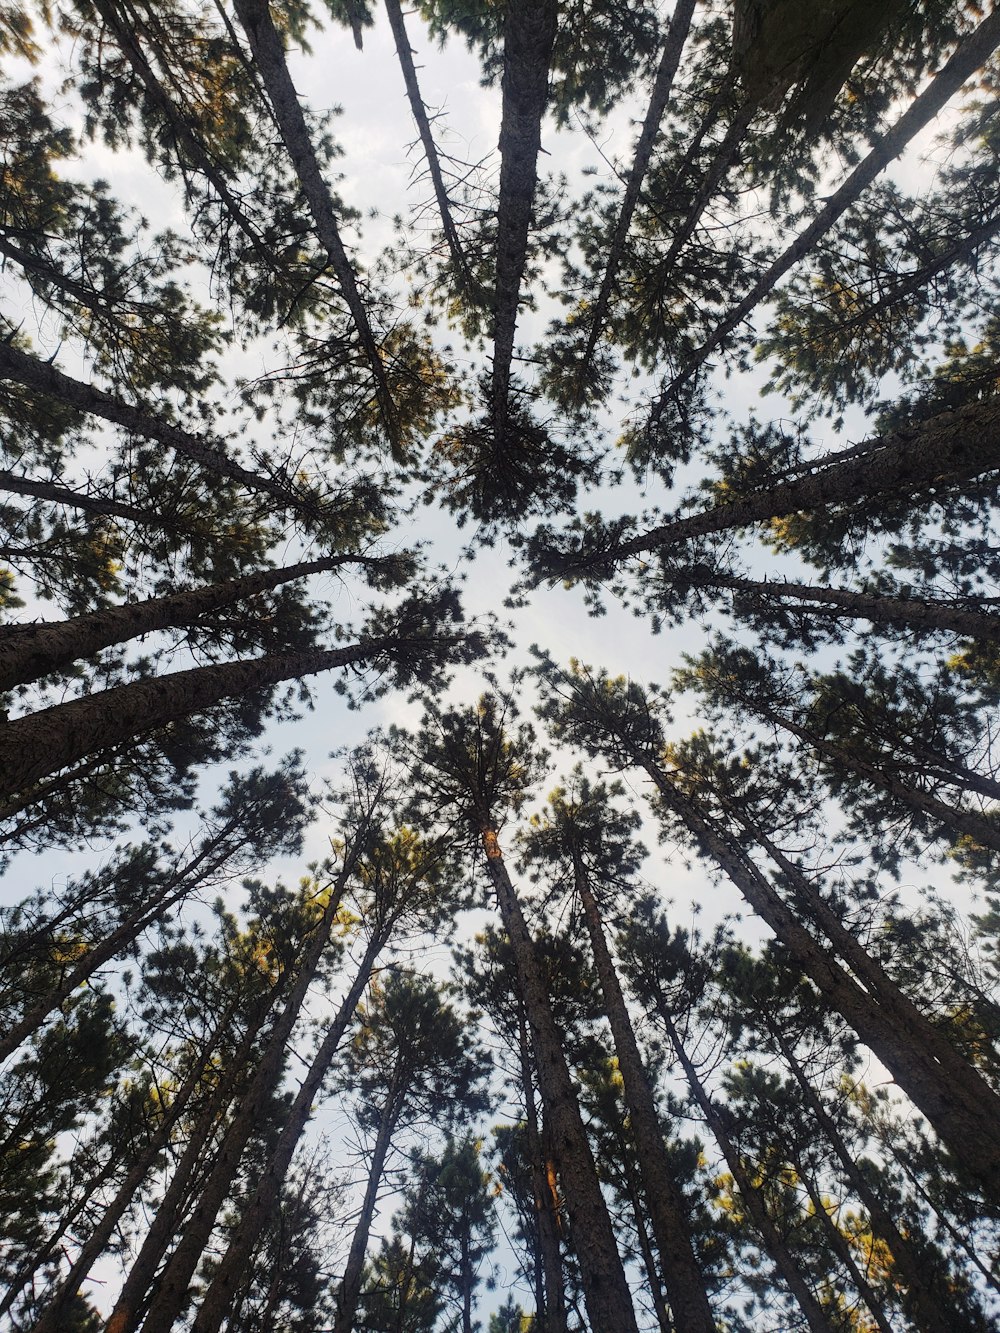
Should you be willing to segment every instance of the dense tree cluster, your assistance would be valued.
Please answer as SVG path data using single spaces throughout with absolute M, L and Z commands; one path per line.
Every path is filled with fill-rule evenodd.
M 14 1333 L 741 1333 L 986 1333 L 1000 1319 L 1000 537 L 994 527 L 1000 463 L 1000 9 L 976 0 L 624 0 L 417 0 L 162 0 L 2 0 L 0 16 L 0 867 L 0 1322 Z M 411 118 L 414 187 L 388 247 L 344 196 L 365 171 L 339 143 L 337 110 L 301 95 L 324 53 L 347 46 Z M 556 595 L 594 614 L 634 612 L 633 644 L 684 645 L 646 680 L 581 661 L 560 625 L 527 657 L 519 615 Z M 486 159 L 462 161 L 426 86 L 435 59 L 474 61 L 499 137 Z M 282 726 L 311 707 L 323 724 L 365 708 L 372 728 L 323 778 L 281 743 Z M 174 206 L 171 228 L 151 226 L 129 181 L 144 174 Z M 680 874 L 700 895 L 694 919 L 678 903 Z M 599 169 L 578 163 L 605 141 L 620 147 Z M 510 557 L 507 585 L 485 587 L 500 552 Z M 274 867 L 302 859 L 293 888 Z

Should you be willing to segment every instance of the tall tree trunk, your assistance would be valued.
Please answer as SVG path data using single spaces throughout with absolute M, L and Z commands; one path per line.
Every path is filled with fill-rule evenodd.
M 0 627 L 0 691 L 29 682 L 111 646 L 160 629 L 194 625 L 203 615 L 298 579 L 333 570 L 350 563 L 371 564 L 378 560 L 360 555 L 343 555 L 299 563 L 285 568 L 262 570 L 241 578 L 101 610 L 58 622 L 39 622 Z
M 14 796 L 41 779 L 92 754 L 147 734 L 170 722 L 196 714 L 224 700 L 278 683 L 343 666 L 374 662 L 380 656 L 420 642 L 384 637 L 337 649 L 312 649 L 190 669 L 88 695 L 0 725 L 0 796 Z M 444 640 L 422 640 L 428 648 Z
M 587 369 L 603 329 L 609 304 L 631 224 L 651 157 L 660 123 L 669 100 L 682 52 L 688 36 L 697 0 L 676 0 L 645 118 L 636 148 L 611 242 L 597 299 L 590 314 L 590 326 L 579 379 Z
M 828 200 L 814 220 L 769 267 L 750 291 L 691 356 L 684 368 L 667 389 L 666 394 L 690 378 L 728 336 L 773 290 L 782 277 L 814 247 L 881 172 L 906 149 L 915 136 L 933 120 L 965 82 L 981 68 L 1000 42 L 1000 11 L 994 10 L 958 46 L 952 56 L 896 122 L 875 144 L 869 153 Z
M 492 423 L 498 451 L 504 451 L 515 329 L 537 177 L 537 161 L 541 136 L 541 124 L 548 98 L 549 65 L 557 29 L 558 0 L 511 0 L 505 5 L 501 127 L 499 141 L 501 164 L 497 214 L 496 281 L 492 386 Z
M 237 1228 L 203 1298 L 192 1328 L 192 1333 L 216 1333 L 227 1313 L 231 1311 L 238 1283 L 251 1264 L 256 1242 L 278 1203 L 290 1164 L 312 1111 L 317 1094 L 348 1028 L 370 978 L 376 958 L 386 941 L 385 934 L 376 934 L 370 940 L 351 986 L 312 1061 L 254 1191 L 242 1208 Z
M 591 889 L 588 872 L 576 848 L 572 854 L 575 887 L 582 907 L 613 1039 L 636 1144 L 638 1162 L 645 1189 L 656 1246 L 677 1333 L 715 1333 L 715 1322 L 692 1242 L 686 1203 L 669 1164 L 654 1097 L 637 1045 L 618 977 L 605 937 L 599 906 Z
M 58 484 L 25 477 L 6 470 L 0 470 L 0 491 L 63 505 L 90 514 L 115 518 L 158 529 L 166 528 L 168 522 L 163 516 L 115 499 L 86 494 Z
M 565 1299 L 557 1220 L 546 1175 L 545 1164 L 534 1094 L 529 1032 L 523 1001 L 518 1000 L 519 1056 L 521 1083 L 524 1100 L 525 1126 L 532 1191 L 538 1262 L 535 1274 L 535 1317 L 540 1333 L 567 1333 Z
M 329 943 L 330 933 L 349 880 L 362 853 L 368 820 L 353 833 L 342 867 L 314 933 L 314 937 L 304 953 L 283 1010 L 274 1023 L 265 1048 L 249 1082 L 239 1108 L 228 1127 L 193 1214 L 165 1268 L 143 1324 L 152 1333 L 170 1329 L 181 1313 L 190 1283 L 237 1172 L 246 1145 L 281 1081 L 287 1044 Z M 119 1317 L 118 1306 L 107 1324 L 104 1333 L 133 1333 L 134 1304 L 127 1312 L 129 1321 Z
M 611 1333 L 638 1333 L 632 1302 L 561 1041 L 530 932 L 502 858 L 496 827 L 488 811 L 481 811 L 479 829 L 490 878 L 496 893 L 502 920 L 509 939 L 532 1036 L 546 1117 L 553 1132 L 560 1175 L 566 1199 L 574 1247 L 580 1264 L 583 1291 L 589 1319 L 594 1328 Z
M 143 408 L 133 406 L 111 394 L 69 376 L 50 363 L 18 349 L 6 342 L 0 342 L 0 379 L 11 381 L 57 399 L 62 403 L 120 426 L 128 431 L 161 444 L 206 469 L 244 486 L 253 493 L 266 494 L 284 508 L 297 513 L 308 522 L 314 524 L 325 517 L 325 508 L 322 503 L 295 489 L 292 485 L 243 467 L 227 454 L 222 444 L 185 430 Z
M 768 1211 L 763 1195 L 754 1183 L 738 1151 L 726 1131 L 725 1124 L 687 1053 L 666 1003 L 658 996 L 657 1013 L 680 1063 L 693 1096 L 718 1143 L 745 1205 L 763 1241 L 767 1252 L 797 1303 L 812 1333 L 835 1333 Z
M 320 167 L 298 95 L 289 72 L 281 39 L 271 17 L 267 0 L 234 0 L 235 11 L 246 33 L 282 137 L 309 206 L 318 236 L 325 249 L 358 332 L 359 339 L 373 377 L 379 410 L 394 457 L 401 462 L 403 448 L 398 414 L 365 305 L 339 231 L 332 195 Z
M 756 913 L 766 922 L 803 972 L 891 1072 L 898 1085 L 919 1108 L 949 1151 L 992 1200 L 1000 1199 L 1000 1120 L 993 1110 L 994 1097 L 969 1099 L 967 1082 L 957 1085 L 945 1074 L 932 1055 L 913 1041 L 907 1031 L 907 1014 L 895 1005 L 883 1004 L 851 978 L 828 952 L 801 924 L 768 881 L 736 845 L 728 841 L 690 799 L 674 788 L 668 777 L 651 763 L 640 761 L 657 788 L 664 807 L 679 818 L 714 862 L 727 874 Z
M 352 1333 L 361 1288 L 365 1254 L 386 1158 L 401 1110 L 404 1093 L 398 1070 L 388 1089 L 373 1150 L 366 1189 L 359 1218 L 354 1231 L 343 1278 L 337 1292 L 333 1333 Z
M 931 1281 L 925 1280 L 925 1265 L 902 1234 L 888 1210 L 868 1183 L 818 1093 L 807 1076 L 780 1027 L 771 1022 L 765 1009 L 761 1014 L 761 1019 L 778 1048 L 798 1087 L 806 1105 L 830 1144 L 856 1197 L 865 1209 L 873 1232 L 888 1248 L 892 1256 L 894 1269 L 905 1285 L 902 1301 L 904 1309 L 921 1333 L 960 1333 L 966 1326 L 955 1310 L 944 1310 Z
M 473 277 L 455 225 L 426 106 L 421 95 L 411 48 L 407 36 L 404 17 L 399 0 L 385 0 L 385 5 L 396 46 L 397 53 L 412 114 L 420 136 L 446 242 L 460 293 L 468 300 L 476 304 L 483 303 L 484 294 L 480 285 Z

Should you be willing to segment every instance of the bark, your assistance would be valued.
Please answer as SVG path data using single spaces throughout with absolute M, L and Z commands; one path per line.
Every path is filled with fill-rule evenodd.
M 659 126 L 670 97 L 674 79 L 688 34 L 697 0 L 676 0 L 648 107 L 634 155 L 608 255 L 597 299 L 594 305 L 583 362 L 583 371 L 588 366 L 601 334 L 631 224 L 651 157 Z
M 354 1233 L 343 1278 L 337 1292 L 333 1333 L 352 1333 L 362 1282 L 365 1253 L 386 1158 L 401 1110 L 405 1092 L 397 1070 L 388 1090 L 373 1151 L 366 1190 L 361 1211 Z
M 671 547 L 692 538 L 739 529 L 799 512 L 809 512 L 883 495 L 908 494 L 930 486 L 949 486 L 1000 469 L 1000 401 L 995 399 L 943 413 L 917 428 L 889 433 L 861 450 L 853 449 L 825 456 L 814 471 L 682 518 L 676 518 L 590 557 L 584 545 L 578 553 L 566 552 L 560 577 L 587 573 L 588 569 L 607 568 L 629 557 Z
M 617 973 L 606 941 L 600 910 L 591 888 L 588 873 L 577 851 L 573 853 L 574 883 L 582 905 L 622 1079 L 656 1246 L 677 1333 L 715 1333 L 715 1324 L 705 1285 L 693 1246 L 685 1199 L 671 1169 L 653 1094 L 636 1042 Z
M 284 508 L 298 513 L 313 524 L 326 516 L 325 506 L 278 480 L 244 468 L 228 455 L 220 443 L 185 430 L 141 408 L 129 404 L 113 395 L 69 376 L 48 362 L 22 351 L 5 342 L 0 342 L 0 377 L 38 391 L 82 411 L 121 426 L 124 430 L 159 443 L 208 470 L 244 486 L 250 491 L 268 495 Z
M 244 1094 L 238 1112 L 231 1121 L 191 1218 L 166 1266 L 142 1326 L 151 1333 L 170 1329 L 181 1314 L 192 1278 L 230 1190 L 246 1146 L 282 1079 L 287 1045 L 309 989 L 315 979 L 330 939 L 330 933 L 348 882 L 363 851 L 366 824 L 356 831 L 313 937 L 303 955 L 283 1009 L 273 1025 L 267 1044 Z M 114 1315 L 104 1333 L 131 1333 L 131 1325 L 113 1323 Z
M 102 649 L 162 629 L 195 625 L 203 615 L 300 578 L 331 571 L 349 563 L 374 564 L 373 558 L 346 555 L 300 563 L 286 568 L 263 570 L 242 578 L 109 608 L 59 622 L 41 622 L 0 627 L 0 692 L 31 681 L 93 655 Z
M 532 1081 L 528 1026 L 522 1003 L 519 1010 L 519 1053 L 521 1081 L 525 1104 L 525 1131 L 527 1139 L 534 1209 L 534 1218 L 539 1261 L 535 1274 L 536 1319 L 539 1325 L 539 1333 L 566 1333 L 567 1329 L 562 1267 L 560 1254 L 558 1224 L 546 1174 Z
M 231 1020 L 235 1005 L 231 1004 L 203 1048 L 200 1059 L 195 1061 L 171 1101 L 169 1109 L 146 1145 L 131 1163 L 115 1195 L 91 1230 L 65 1278 L 55 1290 L 30 1333 L 60 1333 L 65 1306 L 74 1297 L 95 1262 L 105 1250 L 118 1224 L 150 1169 L 170 1142 L 173 1131 L 205 1076 L 205 1069 L 220 1036 Z M 218 1114 L 217 1104 L 213 1097 L 209 1103 L 211 1110 L 210 1122 Z M 238 1076 L 238 1065 L 235 1059 L 231 1062 L 234 1076 Z
M 189 1196 L 196 1173 L 215 1130 L 227 1113 L 234 1098 L 245 1086 L 247 1064 L 258 1036 L 271 1009 L 284 988 L 284 976 L 260 1005 L 227 1066 L 222 1069 L 219 1084 L 192 1125 L 187 1142 L 155 1211 L 139 1252 L 129 1271 L 122 1289 L 104 1328 L 104 1333 L 133 1333 L 141 1317 L 142 1303 L 154 1282 L 159 1265 L 171 1242 L 179 1233 L 183 1204 Z
M 579 1261 L 586 1308 L 592 1326 L 608 1333 L 637 1333 L 635 1313 L 567 1063 L 530 932 L 502 858 L 495 825 L 488 811 L 481 811 L 479 830 L 490 876 L 512 950 L 536 1056 L 540 1088 L 547 1120 L 551 1129 L 577 1257 Z
M 766 1009 L 761 1017 L 782 1055 L 812 1116 L 823 1131 L 836 1156 L 855 1195 L 866 1211 L 873 1232 L 891 1251 L 894 1271 L 906 1286 L 901 1303 L 920 1333 L 955 1333 L 961 1326 L 956 1312 L 943 1309 L 936 1293 L 925 1277 L 924 1263 L 900 1232 L 892 1216 L 867 1181 L 847 1147 L 839 1130 L 795 1055 L 794 1051 L 778 1026 L 771 1025 Z
M 267 0 L 234 0 L 235 11 L 246 33 L 282 137 L 309 206 L 319 239 L 325 249 L 358 332 L 360 342 L 374 379 L 377 402 L 393 455 L 399 462 L 403 454 L 399 419 L 366 308 L 339 230 L 332 196 L 319 164 L 300 102 L 289 72 L 281 39 L 271 17 Z
M 167 523 L 164 517 L 121 501 L 84 494 L 52 482 L 46 482 L 20 476 L 12 472 L 0 470 L 0 490 L 62 505 L 98 516 L 116 518 L 159 529 L 167 527 Z
M 241 821 L 235 817 L 193 858 L 174 872 L 165 883 L 161 884 L 154 899 L 146 902 L 129 914 L 95 946 L 87 950 L 78 964 L 65 972 L 60 982 L 0 1036 L 0 1064 L 4 1061 L 78 988 L 87 984 L 99 969 L 127 948 L 144 931 L 163 918 L 171 908 L 194 892 L 201 882 L 219 868 L 232 856 L 233 850 L 225 841 Z
M 291 1107 L 278 1139 L 254 1192 L 242 1207 L 239 1224 L 205 1294 L 192 1327 L 192 1333 L 216 1333 L 225 1317 L 232 1309 L 239 1282 L 251 1266 L 256 1242 L 261 1232 L 274 1214 L 294 1154 L 312 1112 L 314 1101 L 353 1017 L 369 980 L 375 960 L 386 940 L 385 934 L 376 934 L 370 941 L 353 982 L 313 1059 Z
M 831 197 L 814 220 L 771 265 L 750 291 L 689 358 L 684 368 L 667 389 L 664 397 L 691 377 L 725 339 L 773 290 L 782 277 L 813 249 L 819 239 L 826 234 L 878 175 L 903 152 L 915 136 L 941 111 L 948 101 L 986 61 L 1000 42 L 1000 10 L 994 10 L 960 43 L 951 57 L 899 119 L 883 136 Z M 659 412 L 654 404 L 654 419 Z
M 666 1004 L 660 1000 L 657 1004 L 657 1012 L 685 1075 L 693 1096 L 718 1143 L 749 1214 L 764 1242 L 766 1251 L 797 1302 L 811 1333 L 835 1333 L 768 1211 L 762 1194 L 754 1184 L 736 1148 L 726 1131 L 724 1122 L 688 1055 Z
M 664 807 L 683 823 L 714 862 L 729 876 L 753 910 L 763 919 L 812 983 L 887 1068 L 900 1088 L 919 1109 L 953 1156 L 992 1200 L 1000 1199 L 1000 1119 L 994 1111 L 995 1094 L 985 1099 L 968 1096 L 967 1080 L 956 1086 L 931 1053 L 913 1042 L 907 1030 L 909 1015 L 902 1006 L 884 1003 L 854 980 L 800 922 L 760 871 L 704 817 L 693 802 L 672 786 L 670 779 L 650 762 L 642 765 L 656 786 Z
M 470 301 L 479 304 L 485 299 L 480 285 L 472 276 L 453 217 L 427 110 L 420 92 L 412 51 L 407 36 L 404 18 L 399 0 L 385 0 L 386 9 L 396 46 L 397 53 L 411 110 L 421 140 L 449 254 L 457 277 L 459 290 Z
M 496 283 L 492 388 L 493 428 L 499 450 L 504 447 L 515 330 L 537 175 L 537 161 L 541 138 L 541 122 L 547 105 L 549 64 L 557 29 L 558 0 L 511 0 L 505 8 L 501 127 L 499 141 L 501 164 L 497 218 Z
M 146 734 L 177 719 L 196 714 L 221 701 L 288 680 L 344 666 L 370 664 L 402 649 L 445 644 L 445 639 L 408 640 L 383 637 L 336 649 L 313 649 L 190 669 L 88 695 L 0 725 L 0 794 L 9 798 L 41 779 L 96 752 Z
M 948 602 L 931 599 L 889 596 L 846 589 L 779 581 L 760 581 L 714 573 L 698 565 L 688 577 L 693 586 L 725 589 L 751 597 L 764 603 L 800 603 L 812 614 L 820 613 L 848 619 L 862 619 L 874 624 L 926 631 L 938 631 L 986 642 L 1000 642 L 1000 616 L 973 610 Z

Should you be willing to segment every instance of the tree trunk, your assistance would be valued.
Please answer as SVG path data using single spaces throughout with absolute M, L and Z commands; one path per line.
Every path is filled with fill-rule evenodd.
M 569 1070 L 530 933 L 502 858 L 494 824 L 487 810 L 480 815 L 480 832 L 489 873 L 512 950 L 536 1056 L 542 1098 L 555 1143 L 557 1159 L 568 1211 L 574 1247 L 579 1261 L 586 1306 L 591 1325 L 605 1333 L 638 1333 L 634 1310 Z
M 880 1004 L 876 997 L 858 985 L 805 929 L 770 884 L 742 852 L 719 833 L 690 800 L 674 788 L 667 777 L 652 764 L 643 764 L 659 792 L 663 805 L 685 824 L 702 848 L 730 878 L 756 913 L 763 919 L 809 979 L 891 1072 L 894 1079 L 927 1119 L 946 1147 L 992 1200 L 1000 1199 L 1000 1121 L 993 1111 L 992 1100 L 969 1099 L 964 1086 L 957 1086 L 941 1069 L 934 1057 L 908 1037 L 907 1014 L 889 1003 Z
M 622 1079 L 660 1263 L 677 1333 L 715 1333 L 715 1322 L 693 1246 L 686 1203 L 669 1164 L 652 1090 L 639 1052 L 617 973 L 605 937 L 599 907 L 591 889 L 588 873 L 577 851 L 573 852 L 574 884 L 582 905 Z
M 246 487 L 250 492 L 267 494 L 282 507 L 297 513 L 311 524 L 324 520 L 325 508 L 322 503 L 271 477 L 246 469 L 229 456 L 221 444 L 183 429 L 138 407 L 133 406 L 102 390 L 70 377 L 50 363 L 17 349 L 7 342 L 0 342 L 0 378 L 34 389 L 79 410 L 121 426 L 127 431 L 159 443 L 208 470 Z
M 264 570 L 233 580 L 114 607 L 57 622 L 39 622 L 0 627 L 0 691 L 29 682 L 83 658 L 91 657 L 102 649 L 161 629 L 194 625 L 205 614 L 309 575 L 332 571 L 347 563 L 372 563 L 372 557 L 343 555 L 296 564 L 285 568 Z
M 354 980 L 312 1061 L 253 1194 L 242 1207 L 238 1226 L 204 1296 L 192 1327 L 192 1333 L 216 1333 L 227 1314 L 232 1310 L 234 1295 L 240 1279 L 250 1267 L 256 1242 L 279 1200 L 291 1161 L 313 1109 L 313 1104 L 368 983 L 375 960 L 386 941 L 385 934 L 376 934 L 370 940 Z
M 43 778 L 94 753 L 144 735 L 168 723 L 203 711 L 215 704 L 270 685 L 343 666 L 374 662 L 380 655 L 407 647 L 408 640 L 384 637 L 336 649 L 312 649 L 190 669 L 91 694 L 0 725 L 0 796 L 14 796 Z M 444 640 L 421 640 L 428 648 Z
M 57 484 L 24 477 L 6 470 L 0 470 L 0 490 L 62 505 L 98 516 L 112 517 L 159 529 L 166 527 L 166 521 L 162 516 L 118 500 L 85 494 Z
M 306 950 L 284 1007 L 274 1024 L 264 1050 L 235 1115 L 216 1154 L 216 1159 L 192 1216 L 166 1266 L 143 1325 L 151 1333 L 170 1329 L 183 1308 L 188 1288 L 239 1167 L 244 1149 L 281 1081 L 288 1040 L 297 1021 L 307 993 L 318 972 L 346 886 L 363 851 L 363 831 L 367 831 L 367 820 L 361 830 L 355 831 L 342 868 L 315 931 L 315 937 Z M 114 1314 L 104 1333 L 131 1333 L 132 1325 L 124 1322 L 116 1325 Z
M 399 420 L 381 357 L 350 261 L 340 234 L 332 197 L 315 152 L 300 101 L 289 72 L 281 40 L 271 17 L 267 0 L 234 0 L 235 11 L 246 33 L 282 137 L 309 206 L 319 239 L 325 249 L 354 322 L 375 383 L 376 398 L 392 452 L 397 461 L 402 461 L 402 445 Z
M 535 1316 L 540 1333 L 567 1333 L 565 1299 L 557 1220 L 546 1175 L 544 1157 L 535 1103 L 531 1069 L 531 1055 L 527 1022 L 524 1012 L 523 1000 L 519 1000 L 519 1057 L 525 1116 L 525 1129 L 528 1147 L 538 1258 L 534 1281 L 536 1307 Z
M 666 394 L 690 378 L 709 356 L 776 286 L 785 273 L 806 256 L 880 173 L 903 152 L 916 135 L 931 122 L 966 81 L 981 68 L 1000 42 L 1000 11 L 994 10 L 960 44 L 947 62 L 830 198 L 814 220 L 771 265 L 754 286 L 689 359 L 684 368 L 667 389 Z
M 589 364 L 603 329 L 612 292 L 645 175 L 648 168 L 660 123 L 670 97 L 674 79 L 689 31 L 697 0 L 676 0 L 643 126 L 638 140 L 597 298 L 590 316 L 590 327 L 581 369 L 581 376 Z
M 557 29 L 558 0 L 511 0 L 505 5 L 501 127 L 499 139 L 501 162 L 497 215 L 496 280 L 492 385 L 492 417 L 497 450 L 504 451 L 515 329 L 537 177 L 537 158 L 540 147 L 541 123 L 547 105 L 549 64 Z
M 685 1049 L 667 1006 L 661 999 L 657 1004 L 657 1012 L 683 1070 L 692 1093 L 717 1141 L 747 1209 L 763 1240 L 767 1252 L 797 1302 L 812 1333 L 835 1333 L 807 1283 L 792 1254 L 767 1210 L 763 1196 L 754 1184 L 739 1153 L 726 1132 L 723 1120 L 713 1103 Z
M 333 1333 L 352 1333 L 361 1288 L 365 1254 L 386 1158 L 400 1113 L 405 1092 L 397 1070 L 390 1085 L 381 1116 L 360 1216 L 356 1225 L 343 1278 L 337 1292 Z

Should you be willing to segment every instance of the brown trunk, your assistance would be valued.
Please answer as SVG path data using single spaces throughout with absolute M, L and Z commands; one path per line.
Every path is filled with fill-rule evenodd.
M 300 563 L 286 568 L 263 570 L 242 578 L 109 608 L 59 622 L 46 622 L 0 627 L 0 691 L 27 683 L 78 660 L 90 657 L 102 649 L 160 629 L 194 625 L 205 614 L 312 574 L 328 572 L 350 563 L 371 563 L 366 557 L 345 555 Z
M 385 941 L 385 935 L 374 935 L 370 941 L 354 980 L 312 1061 L 288 1114 L 276 1144 L 253 1193 L 242 1207 L 238 1226 L 204 1296 L 192 1328 L 192 1333 L 216 1333 L 225 1317 L 233 1308 L 234 1295 L 240 1280 L 251 1264 L 255 1245 L 262 1230 L 274 1213 L 295 1151 L 311 1114 L 315 1099 L 368 983 L 375 960 Z
M 530 932 L 502 858 L 497 833 L 488 812 L 482 812 L 480 830 L 488 868 L 514 959 L 520 988 L 531 1031 L 546 1119 L 551 1129 L 570 1222 L 570 1230 L 579 1263 L 586 1306 L 591 1325 L 605 1333 L 638 1333 L 634 1310 L 580 1110 Z
M 299 1016 L 309 988 L 315 978 L 329 942 L 330 933 L 348 881 L 363 850 L 361 830 L 357 830 L 322 915 L 315 928 L 314 937 L 303 956 L 283 1010 L 275 1022 L 262 1055 L 219 1148 L 210 1174 L 201 1192 L 196 1208 L 167 1264 L 145 1317 L 144 1326 L 151 1333 L 170 1329 L 181 1313 L 190 1283 L 236 1175 L 246 1145 L 281 1081 L 287 1043 Z M 131 1325 L 123 1323 L 119 1326 L 110 1321 L 104 1333 L 131 1333 Z
M 386 637 L 337 649 L 313 649 L 190 669 L 91 694 L 0 725 L 0 796 L 14 796 L 51 774 L 90 755 L 144 735 L 175 720 L 197 714 L 222 701 L 284 681 L 344 666 L 374 662 L 379 656 L 406 646 L 405 640 Z M 440 641 L 425 640 L 428 647 Z
M 932 121 L 964 83 L 981 68 L 1000 42 L 1000 10 L 993 10 L 973 32 L 962 40 L 949 60 L 830 198 L 809 227 L 797 237 L 771 265 L 746 296 L 717 327 L 701 347 L 691 355 L 684 369 L 667 389 L 667 394 L 690 377 L 741 322 L 747 318 L 760 302 L 769 296 L 782 277 L 813 249 L 818 240 L 825 235 L 879 174 L 903 152 L 917 134 Z
M 166 521 L 162 516 L 114 499 L 88 495 L 57 484 L 24 477 L 8 471 L 0 470 L 0 490 L 58 504 L 99 516 L 118 518 L 122 520 L 156 528 L 166 528 Z
M 624 1088 L 657 1250 L 677 1333 L 715 1333 L 716 1326 L 692 1242 L 686 1203 L 669 1164 L 654 1098 L 637 1045 L 618 977 L 604 934 L 600 910 L 590 886 L 588 874 L 577 852 L 573 854 L 575 888 L 581 901 Z
M 315 152 L 300 101 L 288 69 L 281 39 L 271 17 L 267 0 L 234 0 L 235 11 L 246 33 L 282 137 L 309 206 L 319 239 L 324 247 L 358 331 L 359 338 L 374 379 L 377 402 L 393 454 L 400 462 L 402 454 L 399 420 L 380 354 L 352 267 L 340 234 L 332 197 Z
M 531 1057 L 527 1023 L 522 1002 L 519 1006 L 519 1052 L 521 1083 L 524 1097 L 525 1122 L 534 1209 L 534 1218 L 539 1260 L 535 1275 L 536 1320 L 540 1333 L 566 1333 L 566 1311 L 557 1219 L 547 1179 L 532 1082 Z
M 660 123 L 670 97 L 674 79 L 688 34 L 697 0 L 677 0 L 671 19 L 648 107 L 634 155 L 616 225 L 610 246 L 599 293 L 593 309 L 582 369 L 587 370 L 603 328 L 612 292 L 645 175 L 648 168 Z
M 541 123 L 547 105 L 549 64 L 557 28 L 558 0 L 512 0 L 505 5 L 501 124 L 499 140 L 501 163 L 497 216 L 496 283 L 492 388 L 492 418 L 497 447 L 502 453 L 504 446 L 515 329 L 537 177 L 537 158 L 540 147 Z
M 798 1304 L 812 1333 L 835 1333 L 832 1328 L 768 1211 L 762 1194 L 754 1184 L 739 1153 L 726 1132 L 723 1120 L 713 1103 L 684 1047 L 666 1004 L 658 1003 L 657 1012 L 684 1072 L 691 1091 L 718 1143 L 749 1214 L 762 1238 L 767 1252 Z
M 50 363 L 17 349 L 7 342 L 0 342 L 0 377 L 36 390 L 70 406 L 118 425 L 127 431 L 162 444 L 208 470 L 245 486 L 249 491 L 269 495 L 282 507 L 297 512 L 310 522 L 324 519 L 324 506 L 317 501 L 270 477 L 244 468 L 227 454 L 222 444 L 184 430 L 170 422 L 129 404 L 109 393 L 70 377 Z
M 849 976 L 832 956 L 801 924 L 760 871 L 702 815 L 692 801 L 674 788 L 665 774 L 649 762 L 642 763 L 656 786 L 665 808 L 677 816 L 775 934 L 803 972 L 891 1072 L 896 1082 L 924 1115 L 947 1148 L 992 1199 L 1000 1199 L 1000 1124 L 991 1102 L 968 1098 L 965 1086 L 956 1086 L 929 1053 L 907 1035 L 907 1013 L 893 1003 L 882 1003 Z

